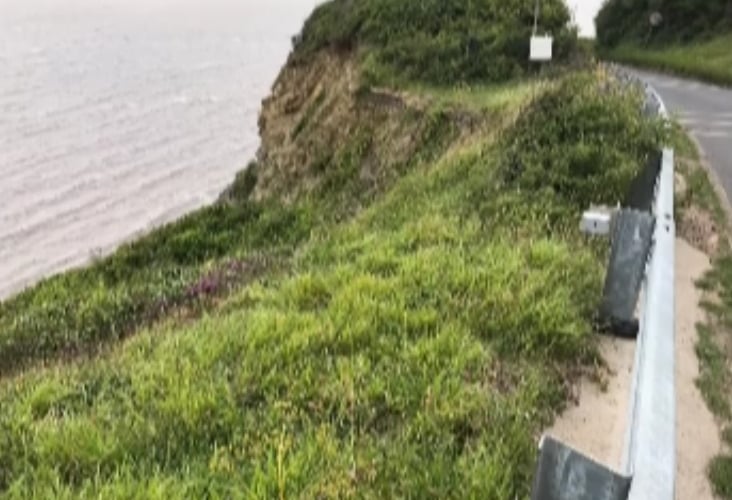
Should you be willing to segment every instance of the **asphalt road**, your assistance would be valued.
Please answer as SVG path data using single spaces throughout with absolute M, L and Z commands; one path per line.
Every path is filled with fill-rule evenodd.
M 729 89 L 659 74 L 641 71 L 634 72 L 653 86 L 661 96 L 671 114 L 692 133 L 701 145 L 704 155 L 716 173 L 727 195 L 728 201 L 732 202 L 732 89 Z

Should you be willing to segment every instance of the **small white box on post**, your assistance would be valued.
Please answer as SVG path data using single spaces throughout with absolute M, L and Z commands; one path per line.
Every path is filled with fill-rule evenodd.
M 616 211 L 608 207 L 592 207 L 591 209 L 583 214 L 580 226 L 580 230 L 585 234 L 592 236 L 608 236 L 611 232 L 613 217 Z
M 551 61 L 553 56 L 553 37 L 547 36 L 532 36 L 530 42 L 530 61 Z

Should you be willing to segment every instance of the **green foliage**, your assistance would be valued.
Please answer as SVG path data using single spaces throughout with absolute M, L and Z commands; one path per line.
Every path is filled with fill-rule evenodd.
M 715 494 L 724 499 L 732 499 L 732 456 L 718 456 L 711 462 L 709 475 L 713 485 Z
M 713 218 L 718 227 L 724 227 L 726 224 L 726 215 L 721 203 L 704 167 L 698 166 L 690 171 L 686 177 L 687 185 L 686 194 L 678 199 L 682 209 L 691 206 L 697 206 L 708 212 Z
M 624 63 L 652 68 L 684 76 L 696 78 L 720 85 L 732 85 L 732 34 L 716 36 L 708 40 L 661 47 L 640 47 L 634 44 L 624 43 L 609 50 L 603 50 L 603 56 L 609 59 Z
M 709 469 L 709 476 L 713 486 L 715 494 L 719 497 L 727 500 L 732 499 L 732 455 L 718 455 L 711 463 Z M 729 428 L 725 438 L 727 448 L 732 447 L 732 438 L 729 433 Z
M 589 73 L 567 77 L 553 88 L 539 96 L 520 117 L 515 125 L 507 131 L 503 139 L 506 149 L 502 178 L 510 185 L 552 198 L 557 197 L 571 204 L 575 211 L 586 208 L 592 203 L 615 204 L 624 198 L 631 181 L 637 174 L 651 152 L 658 150 L 663 136 L 661 124 L 648 121 L 642 117 L 640 96 L 630 93 L 615 82 Z
M 353 220 L 304 245 L 291 276 L 247 287 L 231 299 L 235 305 L 189 325 L 143 333 L 106 358 L 57 371 L 30 374 L 0 388 L 0 427 L 7 429 L 0 455 L 5 476 L 0 486 L 9 498 L 49 494 L 55 497 L 121 495 L 131 491 L 152 491 L 153 496 L 192 497 L 244 495 L 255 498 L 288 497 L 367 497 L 511 498 L 527 496 L 535 457 L 535 435 L 564 403 L 566 386 L 564 369 L 593 353 L 590 311 L 601 289 L 601 262 L 577 234 L 516 238 L 497 224 L 490 230 L 483 225 L 473 204 L 491 185 L 497 157 L 495 147 L 449 155 L 429 171 L 410 174 L 390 194 Z M 401 189 L 415 190 L 420 196 L 404 197 Z M 521 205 L 533 204 L 529 195 Z
M 649 1 L 631 0 L 606 0 L 596 19 L 598 45 L 602 49 L 607 49 L 626 43 L 645 45 L 659 45 L 680 42 L 685 43 L 694 40 L 707 38 L 713 34 L 732 30 L 732 3 L 728 0 L 705 0 L 701 2 L 694 0 L 653 0 Z M 650 19 L 653 12 L 661 13 L 662 19 L 661 24 L 655 27 L 651 25 Z
M 370 69 L 387 68 L 383 70 L 368 72 L 373 84 L 384 79 L 384 74 L 398 74 L 401 80 L 421 81 L 436 84 L 483 81 L 502 82 L 526 74 L 529 54 L 529 38 L 533 28 L 534 2 L 529 0 L 333 0 L 318 7 L 306 23 L 295 49 L 294 59 L 305 59 L 314 52 L 326 47 L 342 50 L 352 50 L 357 47 L 365 48 L 372 58 Z M 569 26 L 569 10 L 562 0 L 541 1 L 540 30 L 555 36 L 555 60 L 568 61 L 576 46 L 576 31 Z
M 192 305 L 208 294 L 223 291 L 239 279 L 249 275 L 262 264 L 258 259 L 246 260 L 260 251 L 276 252 L 290 248 L 309 234 L 310 218 L 306 210 L 244 203 L 235 205 L 217 205 L 203 209 L 158 230 L 134 243 L 124 246 L 110 257 L 101 260 L 86 268 L 55 276 L 0 304 L 0 375 L 29 362 L 82 353 L 95 349 L 100 344 L 118 339 L 183 305 Z M 246 264 L 231 259 L 244 259 Z
M 514 109 L 522 104 L 534 93 L 538 91 L 540 83 L 535 81 L 516 81 L 509 83 L 496 85 L 462 86 L 443 87 L 420 84 L 412 84 L 407 87 L 409 94 L 430 99 L 438 109 L 447 110 L 453 109 L 458 110 L 469 110 L 474 113 L 499 114 L 508 109 Z
M 572 369 L 595 358 L 592 318 L 601 290 L 604 253 L 578 233 L 573 198 L 537 196 L 534 190 L 506 190 L 502 180 L 506 142 L 496 142 L 491 130 L 477 130 L 473 138 L 446 148 L 455 136 L 446 112 L 435 109 L 427 115 L 417 163 L 353 216 L 334 224 L 319 223 L 328 203 L 289 207 L 245 203 L 211 208 L 148 237 L 87 271 L 70 273 L 54 290 L 47 282 L 2 306 L 6 325 L 37 312 L 38 303 L 85 309 L 89 289 L 79 276 L 100 281 L 100 297 L 107 297 L 108 280 L 121 292 L 135 280 L 157 284 L 145 269 L 182 269 L 200 272 L 208 263 L 274 249 L 291 250 L 290 273 L 267 275 L 233 293 L 221 307 L 189 322 L 157 324 L 97 358 L 50 369 L 39 368 L 0 382 L 0 495 L 10 498 L 46 497 L 255 498 L 527 498 L 536 455 L 536 437 L 565 403 Z M 322 199 L 349 192 L 372 146 L 366 133 L 358 133 L 330 161 L 343 170 L 325 176 Z M 629 135 L 624 148 L 639 152 L 643 135 Z M 606 130 L 609 145 L 627 125 Z M 60 321 L 64 332 L 75 332 L 74 325 Z M 205 250 L 187 251 L 190 244 L 203 245 Z M 497 103 L 515 103 L 503 95 Z

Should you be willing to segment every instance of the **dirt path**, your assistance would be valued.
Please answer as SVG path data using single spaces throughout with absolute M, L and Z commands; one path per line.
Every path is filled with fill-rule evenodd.
M 635 351 L 635 342 L 603 336 L 600 340 L 601 355 L 607 364 L 608 372 L 607 384 L 604 390 L 597 382 L 584 378 L 579 385 L 579 405 L 570 406 L 547 433 L 617 471 L 621 469 L 628 415 L 628 407 Z
M 696 324 L 704 320 L 704 314 L 699 305 L 701 295 L 694 283 L 711 267 L 708 256 L 682 239 L 678 239 L 676 245 L 676 322 L 677 348 L 676 371 L 677 401 L 677 472 L 676 497 L 680 500 L 710 500 L 714 499 L 706 473 L 707 464 L 721 450 L 721 442 L 716 422 L 695 385 L 699 365 L 695 350 L 697 336 Z M 620 471 L 625 441 L 635 348 L 635 342 L 603 337 L 600 341 L 600 351 L 608 366 L 608 379 L 604 390 L 595 382 L 583 379 L 579 388 L 579 404 L 568 408 L 547 433 L 615 469 Z
M 714 498 L 706 472 L 706 468 L 710 461 L 721 450 L 721 441 L 716 423 L 694 382 L 699 374 L 699 363 L 695 351 L 697 337 L 696 324 L 705 320 L 704 314 L 699 306 L 701 293 L 694 284 L 710 267 L 709 257 L 683 240 L 677 240 L 676 249 L 676 338 L 677 349 L 676 370 L 677 402 L 677 475 L 676 496 L 677 500 L 705 500 Z

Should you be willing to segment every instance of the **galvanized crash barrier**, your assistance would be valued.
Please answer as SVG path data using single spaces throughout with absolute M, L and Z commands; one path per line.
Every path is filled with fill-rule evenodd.
M 532 494 L 532 500 L 673 500 L 675 495 L 676 455 L 675 422 L 675 306 L 674 283 L 675 246 L 674 196 L 674 151 L 666 148 L 650 161 L 631 188 L 622 209 L 597 208 L 583 214 L 582 229 L 588 234 L 609 235 L 611 240 L 611 255 L 599 317 L 602 328 L 616 335 L 637 338 L 635 363 L 630 400 L 630 412 L 622 468 L 617 471 L 548 436 L 542 438 Z M 643 114 L 669 119 L 664 103 L 654 89 L 618 69 L 618 77 L 633 85 L 642 85 L 646 95 Z M 637 320 L 635 314 L 639 300 L 640 306 Z

